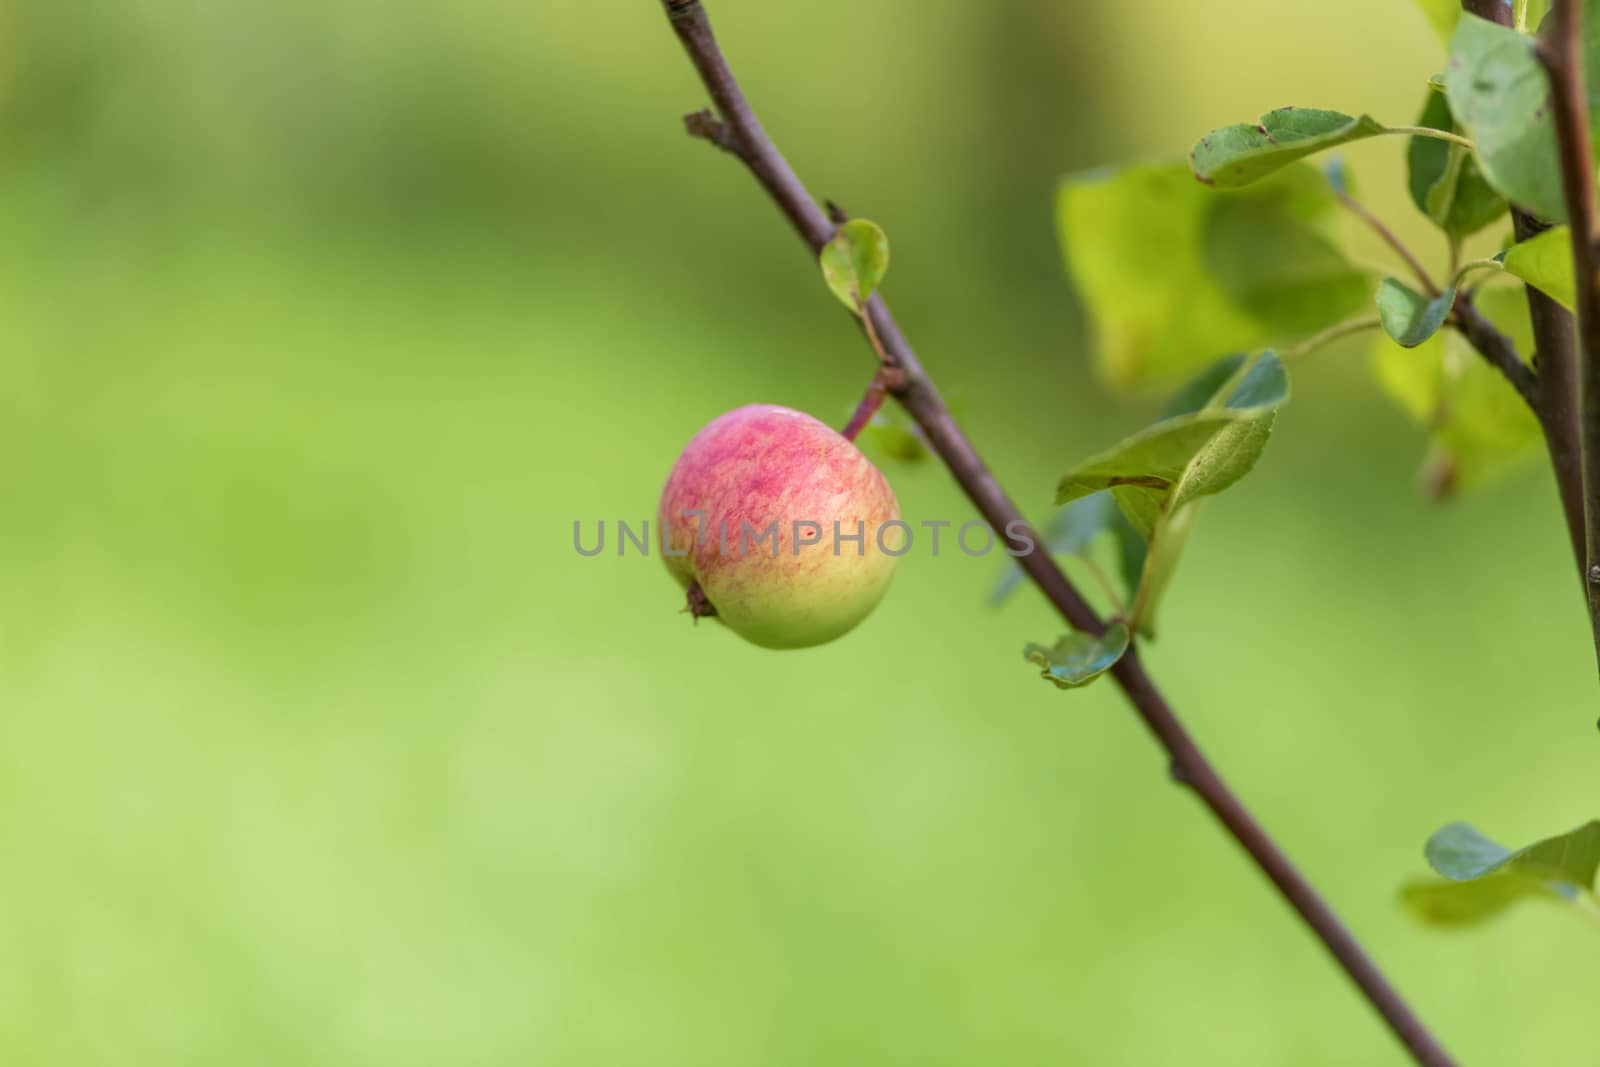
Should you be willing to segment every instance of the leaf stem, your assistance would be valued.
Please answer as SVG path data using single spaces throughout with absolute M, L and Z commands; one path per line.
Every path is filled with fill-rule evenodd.
M 879 367 L 850 420 L 840 434 L 853 442 L 881 408 L 893 385 L 903 378 L 885 351 L 871 318 L 857 298 L 857 314 L 866 335 L 879 361 Z
M 1475 143 L 1470 139 L 1453 132 L 1425 126 L 1411 125 L 1413 126 L 1393 126 L 1385 127 L 1384 133 L 1389 134 L 1427 137 L 1451 143 L 1465 148 L 1469 150 L 1475 150 Z
M 1405 243 L 1382 221 L 1363 205 L 1348 194 L 1339 190 L 1334 190 L 1334 194 L 1343 205 L 1372 230 L 1386 244 L 1398 254 L 1432 298 L 1441 294 L 1439 289 L 1419 259 Z
M 1107 597 L 1116 617 L 1127 620 L 1127 608 L 1121 596 L 1105 571 L 1086 551 L 1077 556 L 1084 564 Z M 1133 624 L 1129 622 L 1130 634 L 1133 629 Z
M 1282 357 L 1285 361 L 1301 358 L 1342 338 L 1353 334 L 1381 327 L 1381 321 L 1377 314 L 1351 319 L 1331 326 L 1311 336 L 1284 352 Z
M 858 404 L 850 420 L 840 432 L 843 437 L 853 442 L 882 407 L 887 395 L 887 391 L 875 375 L 867 390 Z
M 1469 260 L 1456 267 L 1447 288 L 1459 289 L 1466 276 L 1476 270 L 1489 270 L 1502 273 L 1505 269 L 1503 264 L 1498 258 L 1486 257 L 1479 259 Z
M 1417 1062 L 1428 1067 L 1452 1067 L 1454 1062 L 1331 908 L 1242 803 L 1200 749 L 1144 667 L 1138 648 L 1132 646 L 1110 671 L 1136 712 L 1167 754 L 1171 775 L 1198 796 L 1315 934 Z M 879 294 L 874 294 L 866 309 L 889 357 L 905 377 L 895 394 L 985 520 L 1019 551 L 1030 537 L 1034 546 L 1017 561 L 1071 627 L 1098 635 L 1106 626 L 1062 571 L 956 423 Z M 661 0 L 671 24 L 724 121 L 736 132 L 740 156 L 811 250 L 818 253 L 835 228 L 764 131 L 725 61 L 700 0 Z

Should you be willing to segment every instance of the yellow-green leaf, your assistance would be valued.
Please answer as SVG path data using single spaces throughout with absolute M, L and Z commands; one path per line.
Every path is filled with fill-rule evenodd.
M 1575 282 L 1569 228 L 1564 225 L 1546 231 L 1528 240 L 1513 245 L 1504 253 L 1503 264 L 1506 270 L 1554 299 L 1570 310 L 1575 308 Z
M 852 219 L 840 225 L 832 238 L 820 251 L 819 260 L 823 276 L 831 291 L 845 306 L 858 313 L 882 281 L 889 264 L 889 245 L 886 235 L 878 225 L 866 219 Z

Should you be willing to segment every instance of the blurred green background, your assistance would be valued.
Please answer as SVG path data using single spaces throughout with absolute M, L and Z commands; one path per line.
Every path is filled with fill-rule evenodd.
M 0 1062 L 8 1064 L 1337 1064 L 1402 1062 L 1397 1047 L 1239 851 L 1181 789 L 1111 685 L 1066 695 L 1041 684 L 1018 651 L 1060 627 L 1031 589 L 986 610 L 999 561 L 908 555 L 887 601 L 852 638 L 808 653 L 768 653 L 686 618 L 658 559 L 577 556 L 571 523 L 646 519 L 677 449 L 707 419 L 742 402 L 783 402 L 841 424 L 866 381 L 869 355 L 749 176 L 679 128 L 705 98 L 655 2 L 0 0 Z M 1600 942 L 1565 913 L 1529 905 L 1494 926 L 1449 936 L 1413 925 L 1394 903 L 1429 831 L 1458 817 L 1516 844 L 1597 815 L 1594 670 L 1548 475 L 1538 467 L 1442 509 L 1415 492 L 1421 436 L 1372 388 L 1359 342 L 1307 360 L 1265 460 L 1247 484 L 1208 509 L 1171 596 L 1151 667 L 1225 773 L 1466 1063 L 1582 1062 L 1600 967 Z M 1054 181 L 1077 167 L 1178 155 L 1204 130 L 1292 102 L 1410 121 L 1442 52 L 1420 14 L 1391 0 L 1236 4 L 717 0 L 712 17 L 758 111 L 814 190 L 884 224 L 896 250 L 887 292 L 923 358 L 1018 501 L 1042 519 L 1058 471 L 1149 418 L 1155 403 L 1112 402 L 1094 381 L 1051 225 Z M 1401 186 L 1401 141 L 1377 141 L 1348 153 L 1371 205 L 1442 260 Z M 971 517 L 942 469 L 889 467 L 908 519 Z

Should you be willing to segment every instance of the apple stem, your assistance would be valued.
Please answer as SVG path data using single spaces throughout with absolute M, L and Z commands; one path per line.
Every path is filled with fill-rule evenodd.
M 848 423 L 841 431 L 842 436 L 853 442 L 882 407 L 888 392 L 879 378 L 875 376 Z
M 872 381 L 849 422 L 841 432 L 846 439 L 853 442 L 883 405 L 887 394 L 905 388 L 905 374 L 887 354 L 871 318 L 863 306 L 858 303 L 857 314 L 865 333 L 879 360 L 879 366 Z

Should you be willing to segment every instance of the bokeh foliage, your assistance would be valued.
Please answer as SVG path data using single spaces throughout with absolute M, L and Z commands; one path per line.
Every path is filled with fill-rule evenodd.
M 576 557 L 571 522 L 646 518 L 675 450 L 712 415 L 753 399 L 788 403 L 842 423 L 870 373 L 870 357 L 799 247 L 732 161 L 682 136 L 677 116 L 705 102 L 650 4 L 508 6 L 487 0 L 184 5 L 145 0 L 7 0 L 0 7 L 0 851 L 0 1062 L 13 1063 L 575 1064 L 1382 1063 L 1398 1055 L 1298 926 L 1179 789 L 1108 685 L 1066 699 L 1018 667 L 1016 633 L 1053 634 L 1056 620 L 1026 589 L 994 615 L 982 607 L 1001 562 L 909 556 L 884 607 L 851 641 L 796 657 L 765 655 L 684 618 L 658 560 Z M 1507 480 L 1440 513 L 1421 506 L 1407 483 L 1419 434 L 1370 389 L 1363 346 L 1352 342 L 1308 362 L 1263 463 L 1193 537 L 1152 663 L 1209 749 L 1445 1036 L 1476 1063 L 1552 1062 L 1567 1053 L 1600 971 L 1563 916 L 1522 908 L 1499 926 L 1445 941 L 1408 923 L 1391 890 L 1428 830 L 1457 815 L 1521 842 L 1569 819 L 1575 782 L 1592 781 L 1585 647 L 1554 502 L 1540 474 Z M 1441 55 L 1426 23 L 1389 3 L 1088 6 L 1014 0 L 938 12 L 906 0 L 785 6 L 723 0 L 712 13 L 770 128 L 813 186 L 894 235 L 896 310 L 1002 479 L 1041 517 L 1061 470 L 1157 413 L 1100 391 L 1050 223 L 1057 176 L 1127 158 L 1172 158 L 1211 123 L 1355 85 L 1350 111 L 1407 116 Z M 1421 238 L 1390 144 L 1349 149 L 1376 208 Z M 971 517 L 936 464 L 890 471 L 908 516 Z M 1214 56 L 1253 42 L 1251 63 L 1219 74 Z

